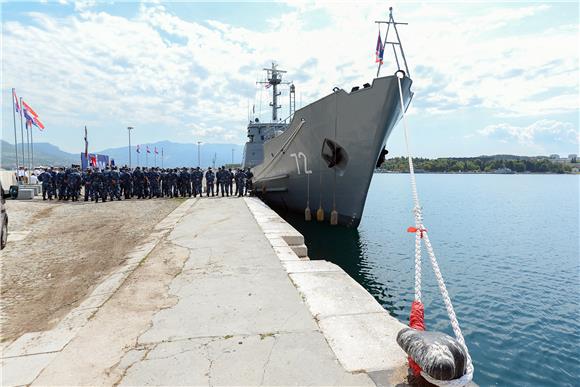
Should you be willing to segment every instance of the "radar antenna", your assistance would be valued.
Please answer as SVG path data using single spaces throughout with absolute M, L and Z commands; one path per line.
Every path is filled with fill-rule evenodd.
M 265 84 L 267 88 L 272 87 L 272 102 L 268 105 L 272 107 L 272 122 L 278 122 L 278 109 L 282 108 L 278 103 L 278 98 L 281 94 L 281 92 L 278 92 L 278 85 L 283 84 L 290 84 L 290 82 L 282 82 L 282 74 L 287 72 L 286 71 L 277 69 L 277 65 L 272 61 L 272 68 L 263 68 L 267 73 L 267 80 L 257 82 L 257 84 Z

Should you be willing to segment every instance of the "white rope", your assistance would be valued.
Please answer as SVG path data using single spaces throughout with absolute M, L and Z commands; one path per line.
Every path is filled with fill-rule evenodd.
M 434 379 L 423 372 L 421 374 L 426 380 L 435 385 L 452 387 L 459 386 L 464 386 L 472 380 L 474 370 L 471 358 L 463 336 L 442 275 L 432 246 L 429 239 L 423 220 L 422 212 L 419 200 L 412 158 L 409 146 L 408 131 L 405 114 L 405 110 L 401 83 L 401 79 L 405 74 L 401 71 L 396 71 L 400 98 L 401 113 L 404 129 L 404 135 L 408 160 L 414 206 L 413 211 L 415 219 L 416 234 L 415 237 L 415 301 L 421 301 L 421 240 L 425 240 L 424 241 L 437 282 L 441 294 L 457 341 L 463 346 L 467 355 L 467 359 L 466 374 L 457 379 L 444 381 Z

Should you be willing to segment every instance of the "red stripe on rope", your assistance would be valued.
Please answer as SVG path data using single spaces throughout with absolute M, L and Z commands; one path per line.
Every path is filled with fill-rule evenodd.
M 413 301 L 411 310 L 410 315 L 410 321 L 409 326 L 414 329 L 423 331 L 425 330 L 424 313 L 424 305 L 419 301 Z M 414 361 L 411 357 L 408 357 L 409 366 L 413 372 L 414 376 L 419 376 L 421 372 L 421 368 Z

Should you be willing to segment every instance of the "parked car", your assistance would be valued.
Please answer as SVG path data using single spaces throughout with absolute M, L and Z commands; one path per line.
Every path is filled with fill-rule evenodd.
M 6 198 L 10 197 L 10 193 L 5 193 L 0 182 L 0 196 L 1 218 L 0 245 L 0 249 L 3 249 L 6 245 L 7 240 L 8 236 L 8 216 L 6 212 L 5 203 Z

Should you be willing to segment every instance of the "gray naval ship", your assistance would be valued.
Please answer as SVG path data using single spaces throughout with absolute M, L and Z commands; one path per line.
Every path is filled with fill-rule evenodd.
M 361 87 L 354 87 L 348 92 L 341 88 L 335 87 L 330 94 L 295 111 L 295 86 L 281 79 L 285 71 L 281 70 L 273 63 L 271 68 L 265 68 L 267 76 L 263 84 L 272 89 L 272 119 L 270 123 L 262 123 L 256 118 L 249 123 L 247 130 L 248 140 L 244 148 L 243 168 L 251 168 L 253 174 L 254 192 L 268 204 L 281 210 L 304 214 L 307 207 L 313 214 L 324 211 L 324 220 L 329 220 L 333 211 L 338 214 L 338 225 L 357 228 L 362 216 L 368 190 L 375 168 L 382 163 L 387 152 L 385 146 L 389 136 L 401 117 L 400 96 L 396 74 L 380 77 L 382 60 L 378 63 L 377 77 Z M 388 21 L 377 21 L 388 26 L 380 54 L 381 58 L 385 46 L 392 45 L 397 71 L 402 77 L 401 82 L 404 105 L 406 110 L 412 98 L 411 86 L 412 82 L 397 29 L 398 23 L 393 22 L 392 9 Z M 278 118 L 279 87 L 290 84 L 289 117 L 283 121 Z M 390 31 L 395 32 L 392 41 L 388 41 Z M 404 65 L 405 71 L 400 67 L 400 62 Z

